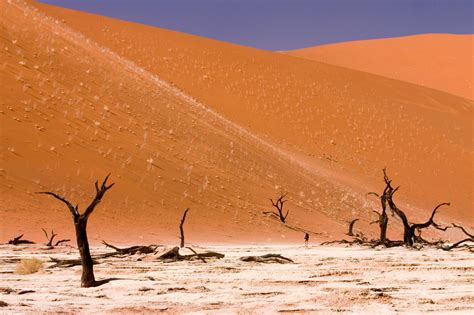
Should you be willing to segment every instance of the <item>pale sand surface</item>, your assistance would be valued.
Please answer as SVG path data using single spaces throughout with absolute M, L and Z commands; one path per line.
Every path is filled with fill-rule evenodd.
M 47 250 L 40 246 L 16 247 L 1 244 L 0 299 L 9 305 L 0 309 L 1 313 L 154 313 L 161 311 L 165 313 L 235 314 L 309 313 L 314 314 L 335 312 L 369 314 L 404 313 L 408 314 L 441 313 L 468 314 L 474 312 L 474 263 L 471 252 L 462 251 L 447 252 L 433 249 L 411 250 L 403 248 L 382 249 L 352 248 L 313 245 L 308 248 L 298 245 L 223 245 L 194 247 L 197 251 L 214 250 L 226 254 L 225 259 L 211 260 L 206 264 L 198 261 L 167 263 L 158 262 L 155 255 L 139 255 L 122 258 L 109 258 L 94 268 L 97 280 L 114 277 L 119 279 L 96 288 L 79 288 L 80 267 L 65 269 L 48 269 L 49 262 L 38 273 L 27 275 L 12 274 L 18 259 L 35 257 L 47 261 L 48 257 L 73 258 L 79 256 L 74 248 L 62 247 L 52 250 Z M 278 253 L 295 260 L 295 264 L 262 264 L 241 262 L 238 257 L 259 254 Z M 108 251 L 103 247 L 95 247 L 91 250 L 96 254 Z M 33 290 L 33 293 L 18 294 L 21 290 Z

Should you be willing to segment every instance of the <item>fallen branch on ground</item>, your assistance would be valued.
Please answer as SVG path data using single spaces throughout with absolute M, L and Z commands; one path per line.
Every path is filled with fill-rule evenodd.
M 220 259 L 225 257 L 225 255 L 217 252 L 208 251 L 208 252 L 201 253 L 197 253 L 196 251 L 189 247 L 186 248 L 190 249 L 193 253 L 194 254 L 185 255 L 181 255 L 179 252 L 179 248 L 180 247 L 176 246 L 159 256 L 158 259 L 165 262 L 173 262 L 178 261 L 199 259 L 202 261 L 207 262 L 203 259 L 206 258 L 213 258 Z
M 62 267 L 67 268 L 75 266 L 81 265 L 81 260 L 79 259 L 59 259 L 50 257 L 49 263 L 50 262 L 56 263 L 48 267 L 49 268 L 53 268 Z M 100 262 L 96 260 L 93 260 L 93 264 L 99 264 Z
M 271 263 L 278 263 L 283 264 L 290 263 L 294 263 L 294 261 L 290 259 L 279 254 L 264 254 L 266 255 L 256 256 L 245 256 L 240 258 L 241 261 L 248 262 Z
M 125 248 L 119 248 L 113 245 L 108 243 L 103 240 L 102 243 L 107 247 L 111 248 L 115 250 L 115 252 L 111 253 L 107 253 L 100 255 L 95 256 L 98 258 L 105 258 L 120 255 L 128 255 L 143 254 L 147 254 L 154 253 L 158 247 L 158 245 L 140 246 L 141 245 L 135 246 L 133 246 Z
M 14 245 L 25 244 L 36 244 L 32 241 L 23 239 L 22 238 L 24 234 L 22 234 L 18 236 L 10 240 L 9 240 L 8 244 Z

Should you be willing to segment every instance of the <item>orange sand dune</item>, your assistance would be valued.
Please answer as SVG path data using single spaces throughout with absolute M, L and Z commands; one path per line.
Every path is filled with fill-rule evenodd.
M 391 175 L 402 185 L 399 200 L 416 219 L 424 218 L 427 209 L 442 201 L 452 201 L 453 205 L 442 218 L 472 222 L 472 176 L 471 101 L 433 90 L 365 73 L 283 55 L 229 44 L 151 27 L 39 4 L 13 3 L 1 2 L 1 116 L 1 217 L 6 226 L 1 237 L 3 241 L 17 231 L 40 237 L 40 227 L 51 227 L 70 235 L 72 227 L 65 207 L 55 201 L 32 193 L 41 189 L 58 191 L 85 206 L 93 193 L 92 181 L 111 171 L 116 184 L 94 214 L 89 233 L 96 240 L 107 237 L 133 242 L 140 237 L 155 241 L 174 239 L 177 235 L 176 227 L 185 206 L 192 208 L 187 223 L 190 238 L 219 242 L 248 240 L 281 242 L 301 238 L 301 233 L 289 230 L 262 215 L 262 210 L 269 210 L 269 199 L 282 189 L 289 192 L 289 224 L 335 237 L 345 231 L 345 220 L 355 216 L 362 217 L 362 226 L 368 226 L 370 210 L 379 205 L 367 201 L 364 192 L 382 188 L 380 169 L 387 166 Z
M 48 190 L 59 192 L 85 209 L 94 192 L 94 181 L 112 171 L 111 179 L 116 184 L 93 215 L 90 230 L 95 241 L 105 238 L 127 242 L 141 242 L 141 238 L 154 242 L 176 240 L 180 218 L 185 207 L 191 207 L 186 226 L 189 241 L 204 240 L 218 242 L 235 242 L 243 240 L 280 241 L 302 237 L 301 233 L 283 228 L 275 221 L 262 215 L 262 210 L 269 210 L 269 199 L 282 190 L 290 192 L 289 208 L 291 212 L 289 223 L 309 230 L 319 230 L 318 225 L 342 227 L 335 214 L 322 207 L 343 198 L 360 205 L 347 191 L 328 181 L 313 176 L 269 144 L 263 142 L 231 122 L 227 121 L 156 77 L 41 13 L 19 3 L 8 4 L 1 3 L 1 116 L 1 194 L 2 242 L 15 234 L 26 233 L 26 237 L 42 240 L 41 227 L 54 229 L 61 237 L 72 236 L 73 227 L 66 207 L 57 201 L 33 192 Z
M 380 171 L 385 165 L 401 185 L 404 196 L 409 202 L 424 208 L 432 206 L 435 201 L 448 200 L 453 202 L 453 211 L 470 215 L 472 208 L 472 108 L 473 102 L 426 88 L 359 72 L 265 51 L 230 44 L 157 28 L 46 5 L 37 5 L 40 9 L 80 32 L 178 87 L 237 123 L 291 151 L 299 160 L 320 173 L 322 168 L 332 170 L 347 181 L 373 189 L 380 188 Z
M 310 47 L 286 52 L 288 54 L 313 60 L 359 70 L 413 83 L 451 93 L 469 99 L 474 99 L 474 35 L 430 34 L 419 35 L 394 38 L 356 41 Z

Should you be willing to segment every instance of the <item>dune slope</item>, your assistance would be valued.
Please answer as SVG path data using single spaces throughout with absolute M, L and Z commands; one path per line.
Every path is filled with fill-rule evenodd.
M 474 35 L 434 34 L 418 35 L 394 38 L 356 41 L 311 47 L 285 52 L 291 55 L 313 60 L 368 72 L 429 87 L 470 99 L 474 99 L 474 87 L 473 83 L 474 77 Z
M 439 201 L 450 200 L 455 206 L 447 214 L 459 220 L 470 220 L 472 176 L 469 171 L 472 160 L 472 102 L 449 94 L 357 71 L 145 26 L 44 5 L 13 1 L 1 3 L 1 147 L 1 222 L 9 222 L 2 231 L 4 241 L 17 231 L 40 237 L 42 227 L 59 229 L 69 236 L 72 230 L 69 215 L 61 203 L 33 193 L 42 190 L 54 190 L 85 206 L 93 194 L 93 182 L 111 172 L 116 185 L 108 194 L 91 221 L 90 232 L 94 240 L 108 237 L 131 242 L 141 237 L 155 242 L 177 238 L 177 224 L 185 207 L 191 207 L 186 227 L 191 240 L 228 241 L 283 241 L 302 237 L 301 233 L 290 230 L 262 215 L 262 210 L 269 210 L 269 199 L 282 190 L 289 192 L 290 224 L 335 237 L 345 231 L 345 220 L 355 216 L 363 218 L 360 226 L 368 226 L 370 210 L 378 204 L 367 202 L 364 192 L 381 188 L 380 171 L 384 165 L 403 187 L 400 201 L 415 218 L 424 218 L 426 211 Z
M 289 192 L 291 215 L 288 222 L 305 229 L 318 230 L 318 225 L 333 226 L 336 234 L 344 228 L 337 210 L 331 210 L 330 204 L 337 205 L 341 212 L 349 213 L 347 205 L 339 206 L 338 200 L 345 199 L 351 204 L 361 204 L 347 189 L 310 173 L 273 145 L 258 138 L 143 69 L 22 2 L 2 3 L 1 8 L 1 116 L 1 196 L 2 242 L 16 234 L 26 233 L 25 238 L 41 240 L 41 227 L 53 229 L 63 237 L 73 237 L 73 226 L 67 208 L 57 201 L 34 192 L 49 190 L 56 192 L 79 204 L 80 210 L 86 207 L 94 192 L 93 182 L 111 172 L 111 181 L 117 183 L 107 194 L 92 216 L 89 229 L 93 242 L 105 238 L 126 242 L 142 242 L 142 238 L 153 242 L 177 240 L 179 220 L 184 209 L 190 207 L 186 228 L 189 241 L 204 240 L 216 242 L 259 241 L 280 241 L 301 236 L 301 232 L 295 232 L 262 215 L 262 210 L 270 210 L 268 198 L 274 198 L 282 189 Z
M 292 153 L 294 157 L 320 176 L 326 175 L 366 191 L 381 189 L 381 169 L 386 166 L 395 181 L 403 186 L 399 198 L 409 203 L 407 207 L 415 213 L 432 208 L 435 203 L 447 200 L 454 204 L 449 212 L 460 218 L 472 220 L 472 163 L 473 159 L 472 126 L 472 101 L 424 87 L 366 73 L 285 55 L 230 44 L 157 28 L 36 3 L 38 8 L 104 46 L 178 87 L 231 120 Z

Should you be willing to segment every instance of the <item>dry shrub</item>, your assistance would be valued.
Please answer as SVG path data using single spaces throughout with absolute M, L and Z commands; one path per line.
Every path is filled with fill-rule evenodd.
M 23 259 L 17 264 L 15 272 L 17 274 L 23 274 L 21 275 L 31 274 L 36 272 L 42 267 L 43 263 L 44 262 L 36 258 L 32 258 L 30 259 Z

